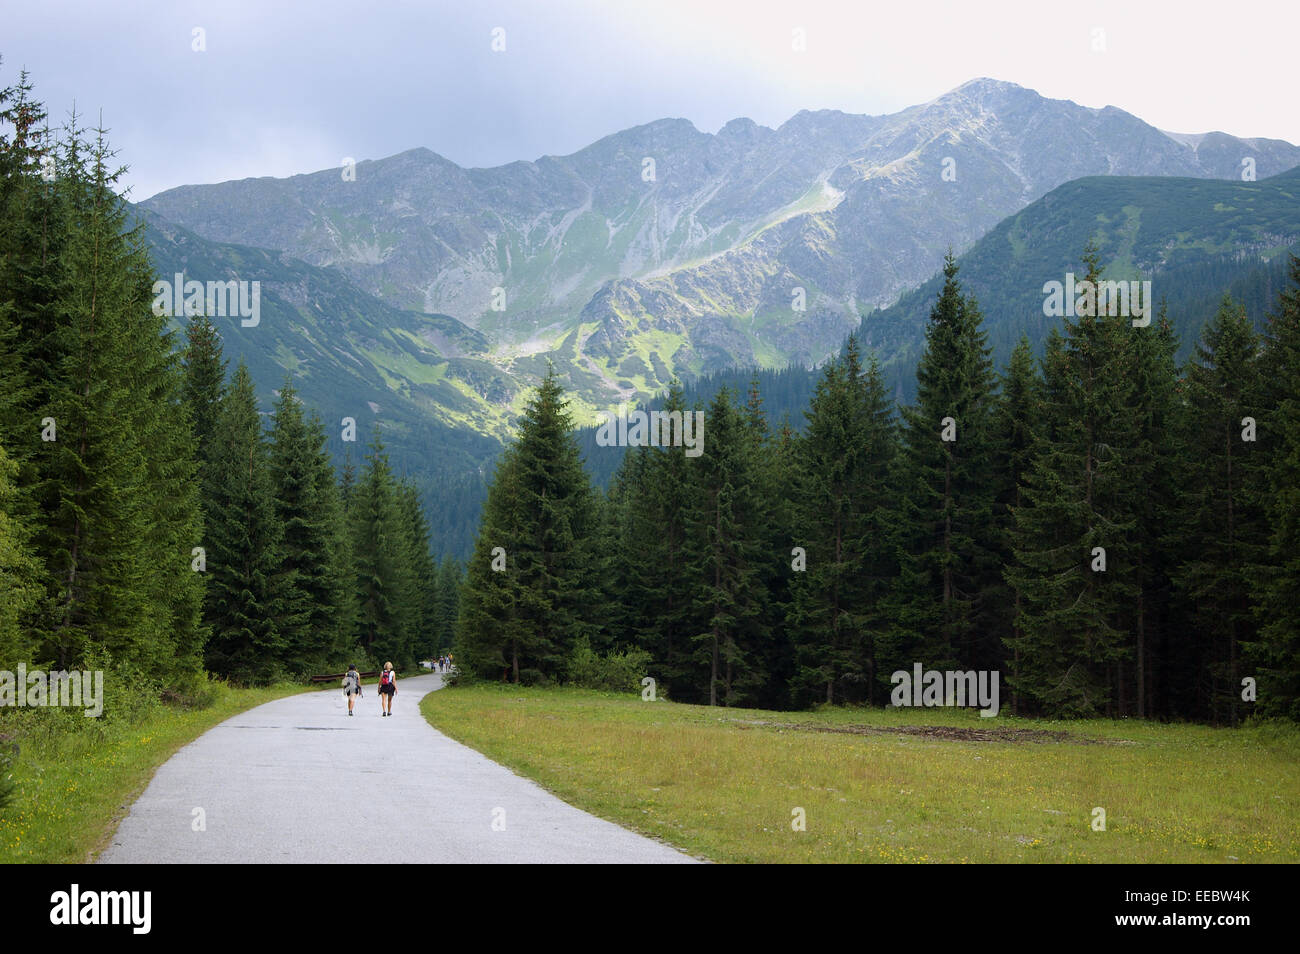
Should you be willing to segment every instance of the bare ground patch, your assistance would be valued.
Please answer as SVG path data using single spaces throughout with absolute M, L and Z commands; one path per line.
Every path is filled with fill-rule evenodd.
M 1022 728 L 999 728 L 977 729 L 948 726 L 881 726 L 859 725 L 830 726 L 801 723 L 788 723 L 754 720 L 726 720 L 743 727 L 760 727 L 787 730 L 857 735 L 873 735 L 884 734 L 914 736 L 950 741 L 1024 743 L 1042 744 L 1051 743 L 1096 744 L 1131 744 L 1128 740 L 1092 739 L 1065 732 Z

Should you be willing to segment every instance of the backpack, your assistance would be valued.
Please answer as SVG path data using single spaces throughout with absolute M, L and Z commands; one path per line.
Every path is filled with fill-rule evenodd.
M 391 670 L 384 670 L 381 677 L 381 685 L 388 685 L 391 681 Z

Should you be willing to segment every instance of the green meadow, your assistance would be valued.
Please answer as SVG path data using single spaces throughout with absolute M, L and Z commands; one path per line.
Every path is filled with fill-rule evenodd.
M 569 803 L 705 859 L 721 862 L 999 862 L 1206 863 L 1293 862 L 1300 860 L 1300 729 L 1269 723 L 1237 729 L 1132 721 L 1052 721 L 980 716 L 972 710 L 835 708 L 801 713 L 713 708 L 582 690 L 474 685 L 431 693 L 420 708 L 437 729 L 539 783 Z

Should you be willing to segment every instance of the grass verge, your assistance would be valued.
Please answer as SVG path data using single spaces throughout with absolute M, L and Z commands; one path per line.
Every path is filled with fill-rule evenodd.
M 479 685 L 433 692 L 420 703 L 423 714 L 439 730 L 537 782 L 576 807 L 719 862 L 1103 862 L 1107 863 L 1288 862 L 1300 861 L 1300 727 L 1273 724 L 1234 729 L 1128 721 L 1053 722 L 1010 718 L 982 719 L 971 709 L 831 709 L 801 713 L 714 709 L 573 689 L 540 689 Z M 1095 829 L 1098 807 L 1105 811 L 1105 830 Z
M 202 705 L 145 703 L 122 719 L 85 720 L 81 713 L 53 710 L 11 710 L 0 723 L 5 745 L 19 744 L 20 754 L 12 774 L 16 786 L 13 800 L 0 813 L 0 863 L 89 863 L 107 846 L 116 828 L 158 769 L 176 751 L 225 719 L 265 702 L 308 690 L 298 684 L 252 689 L 236 689 L 215 681 L 205 693 Z

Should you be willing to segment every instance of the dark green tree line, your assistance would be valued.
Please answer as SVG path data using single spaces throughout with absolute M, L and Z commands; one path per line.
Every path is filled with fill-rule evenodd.
M 629 448 L 604 500 L 595 498 L 577 465 L 571 430 L 554 410 L 563 404 L 553 375 L 526 417 L 518 443 L 503 456 L 485 508 L 484 527 L 462 588 L 455 645 L 475 675 L 524 681 L 562 680 L 564 648 L 580 637 L 597 646 L 635 645 L 651 654 L 648 673 L 681 702 L 775 706 L 886 701 L 893 671 L 911 668 L 997 670 L 1017 712 L 1058 716 L 1127 715 L 1234 723 L 1251 711 L 1295 716 L 1297 690 L 1296 495 L 1300 321 L 1296 289 L 1286 291 L 1262 343 L 1237 305 L 1227 300 L 1188 367 L 1176 365 L 1177 334 L 1164 306 L 1149 324 L 1086 305 L 1050 332 L 1040 363 L 1023 337 L 999 375 L 991 368 L 979 304 L 964 294 L 951 260 L 931 316 L 913 407 L 894 408 L 873 356 L 863 360 L 855 340 L 822 370 L 802 434 L 769 429 L 757 386 L 740 405 L 726 388 L 704 409 L 705 447 L 698 458 L 664 445 Z M 1096 254 L 1085 249 L 1085 281 L 1105 280 Z M 688 414 L 680 389 L 673 388 L 661 407 Z

